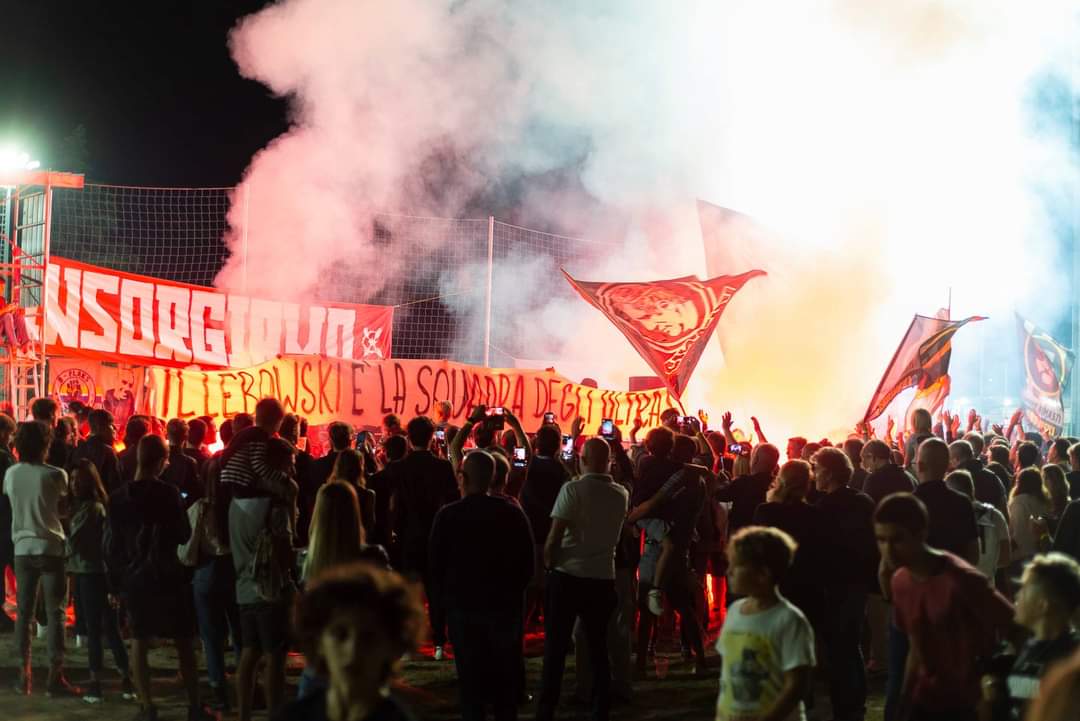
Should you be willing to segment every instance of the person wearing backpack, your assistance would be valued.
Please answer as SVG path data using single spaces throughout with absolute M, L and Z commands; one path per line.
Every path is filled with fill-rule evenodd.
M 147 653 L 154 638 L 170 638 L 174 640 L 179 660 L 179 668 L 188 696 L 188 721 L 206 721 L 219 719 L 199 703 L 197 669 L 193 644 L 195 617 L 191 582 L 177 555 L 178 548 L 190 538 L 192 531 L 177 488 L 160 480 L 169 451 L 160 436 L 149 435 L 140 439 L 137 452 L 137 469 L 134 479 L 113 494 L 105 540 L 106 562 L 112 584 L 126 600 L 132 637 L 132 664 L 140 708 L 136 721 L 157 721 L 157 709 L 153 703 Z
M 946 485 L 971 499 L 975 513 L 979 544 L 979 556 L 976 568 L 989 578 L 992 585 L 998 569 L 1007 567 L 1011 561 L 1011 540 L 1007 521 L 1002 513 L 993 505 L 975 500 L 974 480 L 971 474 L 965 470 L 958 470 L 950 473 L 946 478 Z
M 286 479 L 288 485 L 279 493 L 280 486 L 263 483 L 232 484 L 232 498 L 228 511 L 228 542 L 232 551 L 236 580 L 236 598 L 240 616 L 242 651 L 236 675 L 236 683 L 240 721 L 251 721 L 257 667 L 264 654 L 268 657 L 265 673 L 266 704 L 272 718 L 284 704 L 285 664 L 288 645 L 289 614 L 295 585 L 290 575 L 295 564 L 292 545 L 296 520 L 295 510 L 298 487 L 293 479 L 295 471 L 292 445 L 280 438 L 269 438 L 261 454 L 267 470 Z
M 53 431 L 39 420 L 17 424 L 15 444 L 20 460 L 5 471 L 2 490 L 9 500 L 12 511 L 11 537 L 14 545 L 14 566 L 17 588 L 17 613 L 15 625 L 15 645 L 20 655 L 19 677 L 15 685 L 16 693 L 30 695 L 32 688 L 31 652 L 29 621 L 34 616 L 39 580 L 42 587 L 48 623 L 47 637 L 50 667 L 47 690 L 49 697 L 79 696 L 81 691 L 68 683 L 63 672 L 65 649 L 64 628 L 67 582 L 65 571 L 65 532 L 62 521 L 68 494 L 66 471 L 44 463 Z

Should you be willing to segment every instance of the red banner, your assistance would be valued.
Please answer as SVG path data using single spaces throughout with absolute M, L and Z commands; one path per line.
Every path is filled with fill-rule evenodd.
M 213 369 L 249 367 L 284 354 L 315 355 L 352 360 L 390 358 L 393 307 L 337 303 L 294 303 L 256 298 L 97 267 L 53 256 L 47 270 L 45 340 L 48 353 L 151 365 Z
M 985 318 L 977 316 L 958 321 L 916 315 L 908 329 L 870 402 L 864 421 L 870 421 L 880 416 L 897 396 L 906 389 L 915 387 L 924 395 L 934 395 L 939 406 L 945 396 L 932 393 L 935 386 L 942 385 L 947 388 L 948 369 L 951 357 L 951 341 L 956 332 L 969 322 L 984 320 Z
M 623 334 L 676 397 L 681 397 L 704 349 L 730 299 L 749 279 L 766 274 L 758 269 L 735 276 L 720 276 L 703 281 L 694 276 L 650 282 L 604 283 L 578 281 L 563 271 L 571 285 L 591 304 L 601 311 Z

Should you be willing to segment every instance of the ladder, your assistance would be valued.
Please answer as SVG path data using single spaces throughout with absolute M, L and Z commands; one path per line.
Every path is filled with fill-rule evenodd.
M 0 347 L 0 368 L 4 375 L 4 389 L 16 420 L 24 420 L 30 417 L 30 405 L 34 399 L 48 395 L 46 384 L 47 359 L 45 337 L 48 285 L 48 271 L 53 194 L 55 187 L 82 189 L 84 180 L 82 175 L 49 171 L 19 171 L 0 176 L 0 187 L 4 192 L 4 211 L 0 219 L 0 277 L 6 282 L 5 296 L 0 301 L 17 307 L 24 313 L 30 342 L 23 351 L 6 346 Z

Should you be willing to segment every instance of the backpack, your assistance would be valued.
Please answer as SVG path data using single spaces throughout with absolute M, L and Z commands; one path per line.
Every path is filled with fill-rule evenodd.
M 251 575 L 256 587 L 256 592 L 263 602 L 277 602 L 286 597 L 293 586 L 291 572 L 292 562 L 271 530 L 272 517 L 279 506 L 272 502 L 267 509 L 264 525 L 257 536 L 251 563 Z

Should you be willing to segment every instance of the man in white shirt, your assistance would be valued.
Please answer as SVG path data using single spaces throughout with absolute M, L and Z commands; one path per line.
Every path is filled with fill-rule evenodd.
M 27 695 L 31 692 L 31 658 L 29 622 L 33 615 L 39 579 L 44 593 L 44 603 L 48 622 L 47 633 L 50 667 L 47 690 L 49 696 L 76 696 L 80 691 L 68 683 L 63 673 L 64 652 L 64 618 L 67 584 L 65 569 L 65 533 L 61 520 L 63 504 L 67 496 L 67 475 L 64 470 L 45 464 L 45 458 L 51 439 L 51 429 L 39 420 L 18 424 L 14 441 L 21 461 L 9 467 L 4 475 L 3 492 L 9 498 L 12 509 L 12 539 L 14 546 L 14 565 L 17 587 L 17 616 L 15 626 L 16 646 L 20 654 L 20 676 L 16 684 L 16 692 Z
M 627 513 L 629 494 L 622 486 L 615 484 L 609 472 L 610 448 L 603 438 L 592 438 L 585 444 L 582 461 L 585 473 L 563 485 L 551 513 L 552 525 L 544 546 L 544 564 L 548 571 L 545 604 L 545 652 L 536 721 L 551 721 L 554 717 L 559 698 L 566 657 L 576 618 L 581 618 L 594 665 L 592 689 L 593 718 L 597 721 L 608 721 L 610 709 L 610 669 L 606 641 L 608 621 L 616 606 L 615 573 L 615 551 Z

